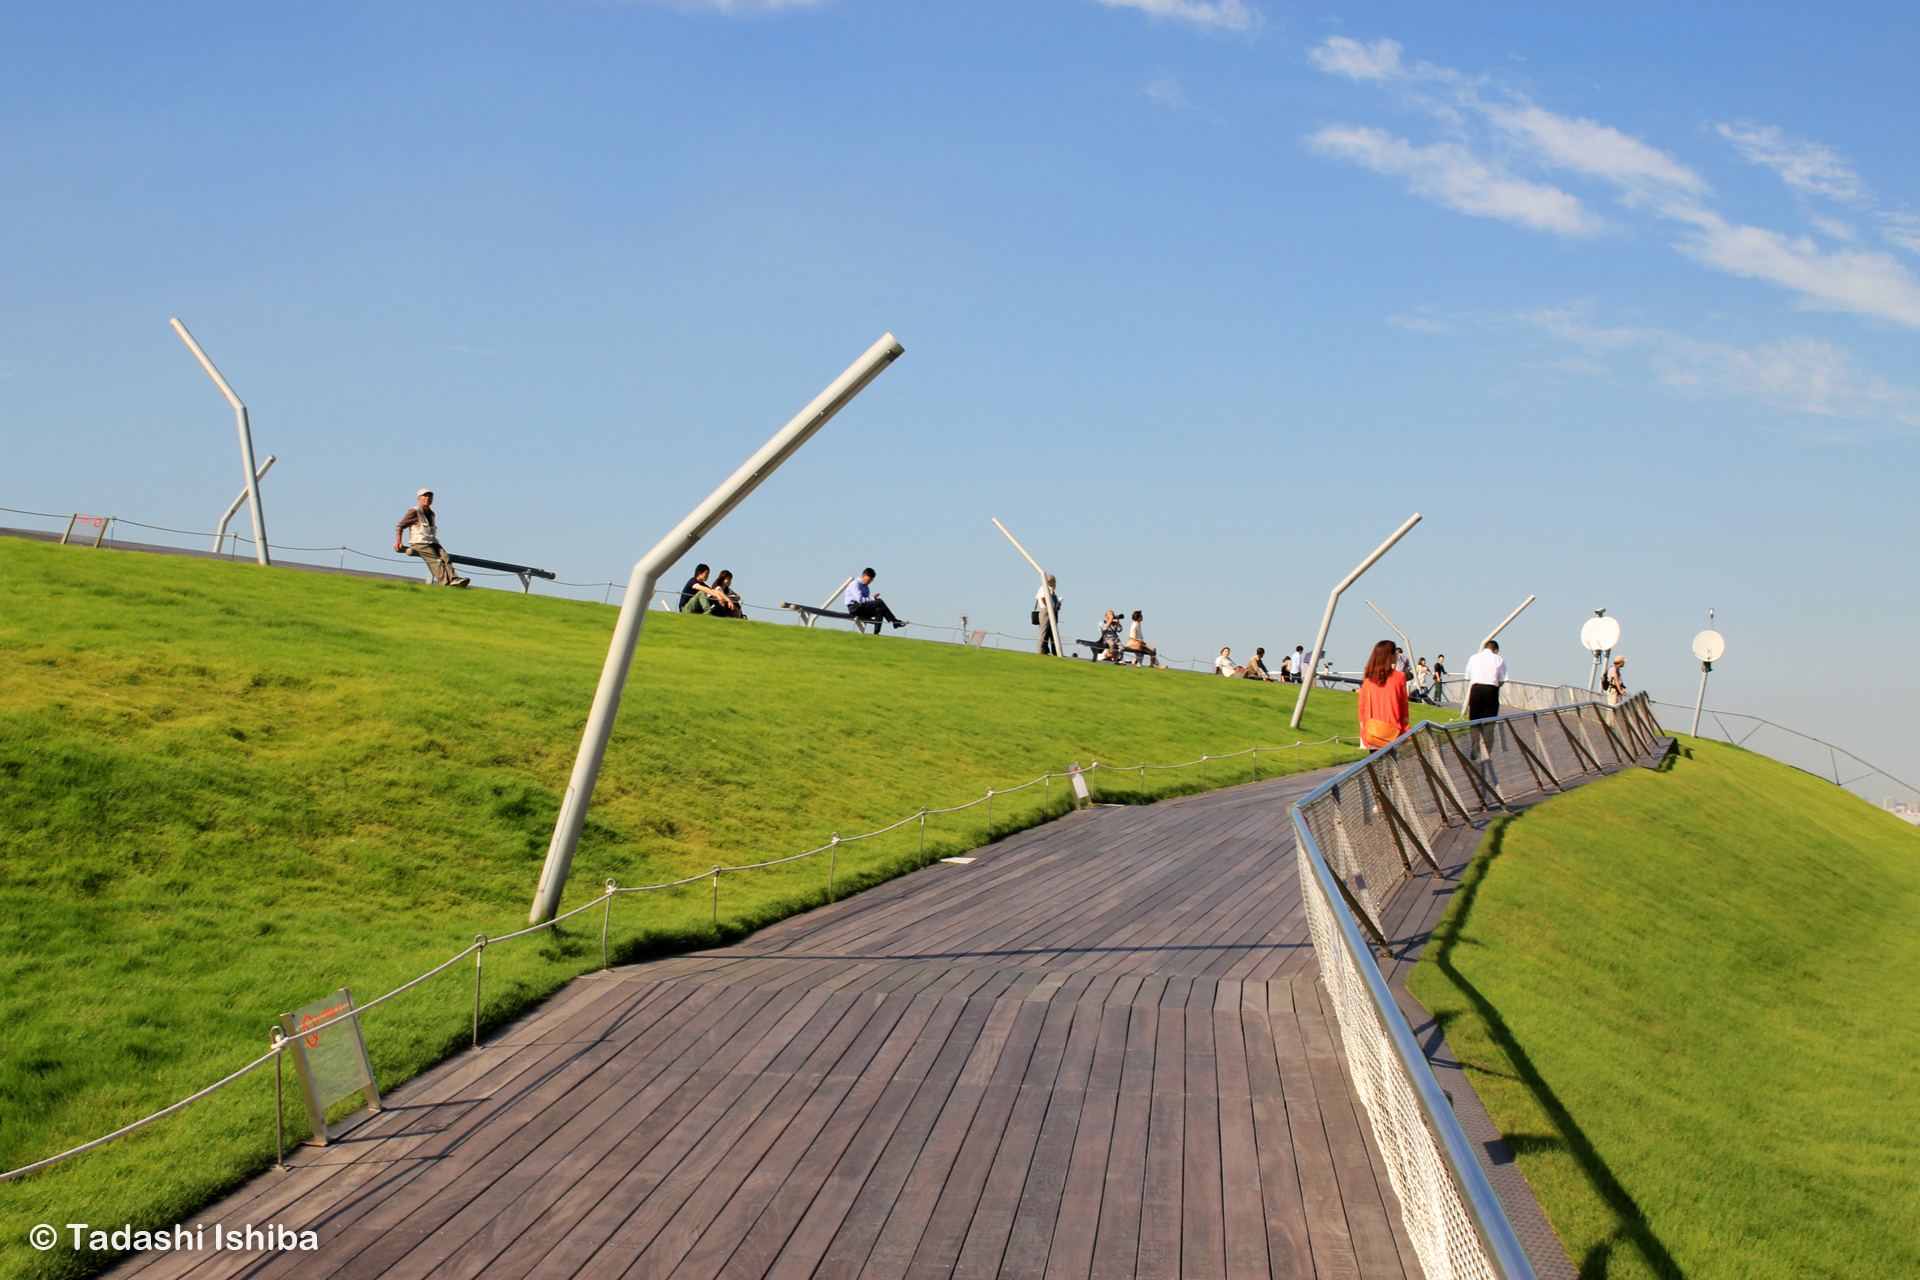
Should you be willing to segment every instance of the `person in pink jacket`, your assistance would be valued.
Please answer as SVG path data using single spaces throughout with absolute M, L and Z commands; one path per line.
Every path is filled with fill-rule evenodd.
M 1406 675 L 1398 669 L 1395 659 L 1396 647 L 1390 639 L 1376 643 L 1369 659 L 1359 691 L 1358 712 L 1360 735 L 1365 746 L 1372 750 L 1384 747 L 1411 728 Z

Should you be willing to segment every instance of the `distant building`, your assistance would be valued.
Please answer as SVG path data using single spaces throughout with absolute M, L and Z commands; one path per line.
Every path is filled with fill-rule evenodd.
M 1898 817 L 1910 823 L 1920 825 L 1920 804 L 1899 802 L 1890 797 L 1886 797 L 1883 801 L 1883 808 Z

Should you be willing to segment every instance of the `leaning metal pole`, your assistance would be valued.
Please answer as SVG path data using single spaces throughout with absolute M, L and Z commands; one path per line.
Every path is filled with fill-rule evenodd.
M 1069 657 L 1061 641 L 1053 599 L 1054 593 L 1048 589 L 1047 575 L 1044 570 L 996 517 L 990 520 L 1038 573 L 1041 581 L 1041 598 L 1045 601 L 1048 617 L 1048 624 L 1054 645 L 1056 656 Z
M 223 545 L 229 523 L 249 497 L 249 490 L 243 489 L 220 519 L 213 543 L 214 552 L 219 553 Z M 278 459 L 275 455 L 270 454 L 256 473 L 256 480 L 263 479 Z
M 556 913 L 583 826 L 585 815 L 604 757 L 641 628 L 660 574 L 676 562 L 904 351 L 890 333 L 883 336 L 634 566 L 568 786 L 565 793 L 529 917 L 530 923 L 540 923 Z
M 247 492 L 251 509 L 257 562 L 262 565 L 271 564 L 258 481 L 261 470 L 256 468 L 247 408 L 177 317 L 169 322 L 234 409 L 236 416 Z
M 1537 597 L 1531 593 L 1528 598 L 1524 601 L 1483 639 L 1482 646 L 1483 649 L 1487 642 L 1492 640 L 1525 610 Z
M 1338 599 L 1343 592 L 1421 520 L 1421 514 L 1416 512 L 1368 557 L 1331 591 L 1313 650 L 1308 654 L 1308 669 L 1302 681 L 1300 690 L 1289 726 L 1298 729 L 1301 723 L 1310 690 L 1314 683 L 1326 639 Z
M 1413 651 L 1410 639 L 1369 599 L 1363 602 L 1381 618 L 1402 641 L 1403 652 L 1409 655 L 1409 661 Z

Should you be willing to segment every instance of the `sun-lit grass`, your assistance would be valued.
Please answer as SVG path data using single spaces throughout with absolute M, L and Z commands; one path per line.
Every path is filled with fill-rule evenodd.
M 0 1167 L 11 1168 L 98 1135 L 193 1091 L 265 1050 L 275 1016 L 347 984 L 361 999 L 389 990 L 485 933 L 497 936 L 522 925 L 615 615 L 603 605 L 490 592 L 463 592 L 0 539 L 0 1150 Z M 1157 763 L 1354 732 L 1351 694 L 1317 693 L 1302 732 L 1287 729 L 1294 689 L 1191 675 L 1125 670 L 885 637 L 655 614 L 650 615 L 568 892 L 569 905 L 594 897 L 607 876 L 633 886 L 802 850 L 1078 762 Z M 32 1254 L 23 1237 L 34 1222 L 165 1225 L 272 1160 L 270 1071 L 118 1145 L 0 1189 L 0 1272 L 72 1268 L 72 1250 Z M 722 877 L 716 929 L 710 885 L 620 899 L 612 919 L 617 958 L 722 941 L 825 899 L 827 860 Z M 473 971 L 463 966 L 368 1016 L 367 1035 L 382 1084 L 398 1083 L 465 1042 Z M 489 950 L 484 1018 L 494 1025 L 600 961 L 597 921 Z M 921 856 L 915 827 L 837 854 L 841 894 L 911 868 Z M 1060 783 L 995 800 L 996 836 L 1065 806 Z M 983 807 L 931 822 L 926 857 L 961 851 L 988 837 Z M 1116 779 L 1100 798 L 1132 802 L 1198 789 L 1199 770 Z M 1352 748 L 1319 747 L 1262 754 L 1261 777 L 1357 758 Z M 1209 765 L 1213 786 L 1251 777 L 1246 757 Z
M 1913 978 L 1920 961 L 1920 832 L 1818 778 L 1726 744 L 1682 738 L 1685 752 L 1664 775 L 1634 770 L 1555 799 L 1492 830 L 1410 987 L 1436 1014 L 1584 1278 L 1684 1276 L 1691 1280 L 1920 1276 L 1920 1005 Z

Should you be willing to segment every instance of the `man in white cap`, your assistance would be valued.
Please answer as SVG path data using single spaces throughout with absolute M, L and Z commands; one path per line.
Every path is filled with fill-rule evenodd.
M 417 492 L 417 506 L 408 510 L 396 526 L 394 550 L 414 555 L 426 561 L 435 584 L 462 587 L 470 586 L 470 578 L 456 576 L 451 562 L 437 538 L 437 527 L 432 504 L 434 495 L 431 490 L 423 489 Z M 409 544 L 403 547 L 401 540 L 403 531 L 409 531 Z

